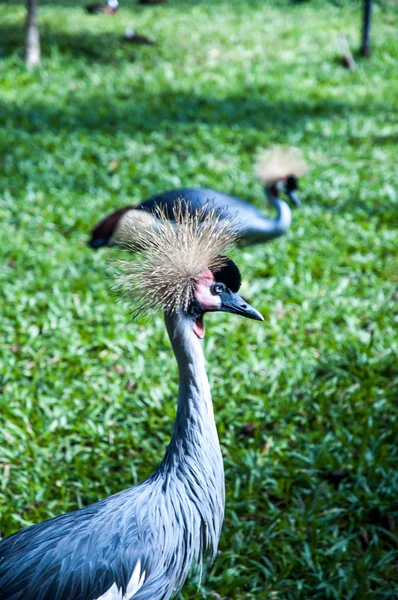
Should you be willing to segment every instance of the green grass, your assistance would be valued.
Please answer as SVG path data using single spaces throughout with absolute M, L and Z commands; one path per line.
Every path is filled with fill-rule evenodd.
M 261 1 L 217 2 L 169 0 L 164 6 L 147 8 L 125 1 L 115 18 L 88 17 L 74 0 L 41 4 L 42 65 L 28 72 L 22 61 L 23 3 L 9 2 L 0 6 L 0 161 L 1 310 L 0 335 L 0 535 L 8 535 L 19 528 L 93 502 L 143 479 L 158 466 L 170 435 L 177 391 L 177 372 L 161 318 L 133 323 L 126 307 L 111 296 L 108 261 L 121 255 L 117 250 L 93 252 L 86 247 L 89 229 L 108 211 L 178 185 L 207 186 L 241 195 L 266 209 L 260 184 L 254 180 L 251 165 L 258 149 L 277 143 L 300 146 L 313 169 L 302 181 L 303 208 L 296 211 L 289 236 L 266 245 L 235 253 L 244 277 L 243 292 L 265 316 L 265 325 L 221 314 L 208 317 L 206 353 L 226 471 L 227 507 L 219 557 L 199 592 L 193 583 L 181 594 L 186 599 L 396 599 L 398 584 L 397 547 L 398 522 L 397 428 L 397 266 L 393 258 L 397 247 L 396 108 L 398 99 L 396 80 L 398 5 L 387 1 L 374 5 L 373 56 L 352 73 L 340 65 L 337 34 L 346 33 L 355 49 L 359 35 L 360 3 L 316 1 L 301 3 Z M 119 40 L 128 24 L 159 42 L 155 48 L 132 48 Z M 344 470 L 344 479 L 332 474 Z

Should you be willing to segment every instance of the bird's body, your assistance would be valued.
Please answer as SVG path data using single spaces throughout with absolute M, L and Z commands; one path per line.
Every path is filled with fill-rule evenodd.
M 124 285 L 142 303 L 152 296 L 153 307 L 164 305 L 166 325 L 179 368 L 179 390 L 177 410 L 172 437 L 160 467 L 144 482 L 90 506 L 22 530 L 0 542 L 0 600 L 145 600 L 167 600 L 180 589 L 192 567 L 196 565 L 202 573 L 207 555 L 214 559 L 222 526 L 224 510 L 224 485 L 223 464 L 214 417 L 210 389 L 200 340 L 204 334 L 202 317 L 205 311 L 223 310 L 262 320 L 261 315 L 234 293 L 240 284 L 239 270 L 231 261 L 225 266 L 215 254 L 230 234 L 216 227 L 206 240 L 206 230 L 198 237 L 194 256 L 189 256 L 189 246 L 192 242 L 191 230 L 179 232 L 178 228 L 165 234 L 152 232 L 154 243 L 150 248 L 156 255 L 146 253 L 149 262 L 127 274 Z M 184 268 L 191 263 L 199 261 L 198 273 Z M 168 253 L 172 243 L 178 249 L 178 257 Z M 171 287 L 165 296 L 162 292 L 170 277 Z M 212 269 L 201 272 L 208 261 Z M 148 278 L 141 280 L 146 271 Z M 170 264 L 169 271 L 163 266 Z
M 105 217 L 92 231 L 92 237 L 90 241 L 91 247 L 96 248 L 106 245 L 112 245 L 118 242 L 120 234 L 136 211 L 144 211 L 155 216 L 158 208 L 167 209 L 171 215 L 176 201 L 181 198 L 187 202 L 188 209 L 193 214 L 199 209 L 206 207 L 210 210 L 215 207 L 223 217 L 239 214 L 241 221 L 242 232 L 241 243 L 252 244 L 263 243 L 281 236 L 287 231 L 291 223 L 291 210 L 286 202 L 278 198 L 272 201 L 278 213 L 276 218 L 267 217 L 254 205 L 238 197 L 211 189 L 205 188 L 177 188 L 152 197 L 137 205 L 131 205 L 118 210 Z
M 224 219 L 238 213 L 241 225 L 243 241 L 249 244 L 273 239 L 284 234 L 291 224 L 291 212 L 287 203 L 277 197 L 272 203 L 278 212 L 276 218 L 267 217 L 253 204 L 238 197 L 211 189 L 205 188 L 181 188 L 166 192 L 149 199 L 140 204 L 137 208 L 155 214 L 158 206 L 166 208 L 171 215 L 175 203 L 178 198 L 182 198 L 188 202 L 188 206 L 192 214 L 206 206 L 210 209 L 215 208 Z
M 86 12 L 90 14 L 107 14 L 112 15 L 117 12 L 119 8 L 119 4 L 118 0 L 108 0 L 103 3 L 95 3 L 87 5 L 85 7 Z
M 267 216 L 253 204 L 239 197 L 212 189 L 206 188 L 193 188 L 189 187 L 173 189 L 154 196 L 138 204 L 121 208 L 102 219 L 93 229 L 90 244 L 93 248 L 126 242 L 130 235 L 134 235 L 135 217 L 140 215 L 136 211 L 142 211 L 155 216 L 159 207 L 167 210 L 169 215 L 173 215 L 173 208 L 178 199 L 183 199 L 187 204 L 187 208 L 192 214 L 206 207 L 210 210 L 216 208 L 223 219 L 238 214 L 241 228 L 240 242 L 248 245 L 268 242 L 285 234 L 289 229 L 291 222 L 291 210 L 287 202 L 280 198 L 280 193 L 286 193 L 294 204 L 299 204 L 294 192 L 297 187 L 296 175 L 305 172 L 305 164 L 299 163 L 296 155 L 294 165 L 289 155 L 285 156 L 285 163 L 282 170 L 279 161 L 276 166 L 274 156 L 266 152 L 265 167 L 261 164 L 257 169 L 258 175 L 266 184 L 265 191 L 269 203 L 276 211 L 276 217 Z M 264 171 L 266 176 L 261 176 Z
M 139 4 L 148 5 L 155 5 L 162 4 L 167 2 L 167 0 L 139 0 Z
M 138 34 L 135 30 L 136 29 L 128 28 L 125 33 L 123 37 L 123 41 L 138 45 L 146 45 L 151 46 L 155 45 L 155 42 L 147 37 L 143 35 Z

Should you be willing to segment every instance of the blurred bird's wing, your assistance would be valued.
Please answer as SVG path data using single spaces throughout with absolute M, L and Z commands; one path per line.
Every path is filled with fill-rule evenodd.
M 94 248 L 98 248 L 111 243 L 111 241 L 120 221 L 126 213 L 135 209 L 135 205 L 129 205 L 115 211 L 103 218 L 91 231 L 91 238 L 89 245 Z

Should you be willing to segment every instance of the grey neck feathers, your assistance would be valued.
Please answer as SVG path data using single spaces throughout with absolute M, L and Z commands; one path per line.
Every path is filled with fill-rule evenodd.
M 201 448 L 196 445 L 204 438 L 215 443 L 211 444 L 219 449 L 218 438 L 215 423 L 210 388 L 205 368 L 205 364 L 201 341 L 194 334 L 192 321 L 182 313 L 165 318 L 169 335 L 178 365 L 179 375 L 179 391 L 177 412 L 173 434 L 173 442 L 177 443 L 184 442 L 185 451 L 197 453 Z
M 276 230 L 278 233 L 278 235 L 282 235 L 289 229 L 291 222 L 291 210 L 287 203 L 274 195 L 270 187 L 266 186 L 265 191 L 268 200 L 271 206 L 273 206 L 277 211 L 277 216 L 274 221 Z
M 260 215 L 257 219 L 251 219 L 249 224 L 245 229 L 245 234 L 241 242 L 243 245 L 247 243 L 250 244 L 263 243 L 278 237 L 284 235 L 289 228 L 291 223 L 291 211 L 288 204 L 273 194 L 271 187 L 266 186 L 265 191 L 268 200 L 271 206 L 277 210 L 277 216 L 273 218 Z
M 178 483 L 200 522 L 194 525 L 195 531 L 198 525 L 201 532 L 200 539 L 195 540 L 198 546 L 194 551 L 201 566 L 203 555 L 208 550 L 213 557 L 216 552 L 224 515 L 225 491 L 223 463 L 214 417 L 212 401 L 201 342 L 194 333 L 192 320 L 181 312 L 173 315 L 165 315 L 166 325 L 178 365 L 179 373 L 179 391 L 177 412 L 171 441 L 160 469 L 166 485 L 169 481 Z

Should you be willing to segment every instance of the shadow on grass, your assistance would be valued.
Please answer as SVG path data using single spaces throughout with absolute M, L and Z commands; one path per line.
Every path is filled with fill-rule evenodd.
M 47 125 L 52 130 L 112 132 L 116 129 L 133 134 L 138 128 L 142 131 L 152 131 L 166 125 L 200 124 L 249 127 L 257 129 L 273 128 L 279 133 L 301 131 L 306 124 L 317 119 L 344 118 L 356 113 L 362 116 L 372 115 L 385 109 L 384 105 L 377 106 L 364 102 L 353 106 L 349 103 L 330 98 L 319 98 L 303 101 L 293 95 L 285 100 L 271 101 L 281 92 L 279 83 L 275 88 L 268 86 L 266 95 L 255 87 L 244 87 L 238 95 L 221 97 L 176 90 L 176 84 L 158 94 L 151 94 L 148 89 L 138 89 L 128 81 L 114 88 L 114 93 L 104 92 L 99 89 L 90 94 L 86 88 L 79 90 L 79 81 L 71 81 L 69 91 L 59 99 L 59 105 L 47 103 L 45 99 L 33 98 L 23 104 L 0 104 L 0 122 L 3 115 L 17 129 L 34 132 Z M 62 59 L 81 60 L 88 65 L 101 64 L 115 65 L 139 60 L 142 52 L 153 53 L 159 51 L 154 47 L 139 48 L 123 43 L 122 33 L 81 31 L 77 33 L 54 32 L 47 23 L 41 30 L 42 56 L 49 54 L 49 49 L 60 54 Z M 6 54 L 23 57 L 23 28 L 14 25 L 0 27 L 0 56 Z
M 142 89 L 138 98 L 136 90 L 127 84 L 123 90 L 116 90 L 114 95 L 99 90 L 94 94 L 87 95 L 87 89 L 83 90 L 84 98 L 79 94 L 78 83 L 71 81 L 71 93 L 64 98 L 62 105 L 49 104 L 44 100 L 33 99 L 27 104 L 13 104 L 0 102 L 0 113 L 18 129 L 33 133 L 38 132 L 46 125 L 54 132 L 61 130 L 112 133 L 115 129 L 132 135 L 138 128 L 142 131 L 153 131 L 168 125 L 206 125 L 235 127 L 239 126 L 260 129 L 270 127 L 279 132 L 290 131 L 301 131 L 306 123 L 318 119 L 343 118 L 356 112 L 363 116 L 377 111 L 377 107 L 355 106 L 333 100 L 324 100 L 303 102 L 287 101 L 272 102 L 263 97 L 256 89 L 246 89 L 243 94 L 218 98 L 171 89 L 152 95 Z
M 134 62 L 138 48 L 127 43 L 123 39 L 124 29 L 121 23 L 120 33 L 99 31 L 94 33 L 89 30 L 82 30 L 77 33 L 67 33 L 56 30 L 45 24 L 40 27 L 40 37 L 42 57 L 46 58 L 54 51 L 73 60 L 83 59 L 90 64 L 116 64 L 127 61 Z M 21 26 L 13 25 L 0 25 L 0 58 L 10 57 L 14 56 L 22 59 L 24 55 L 24 24 L 21 22 Z M 151 52 L 157 51 L 151 48 Z

